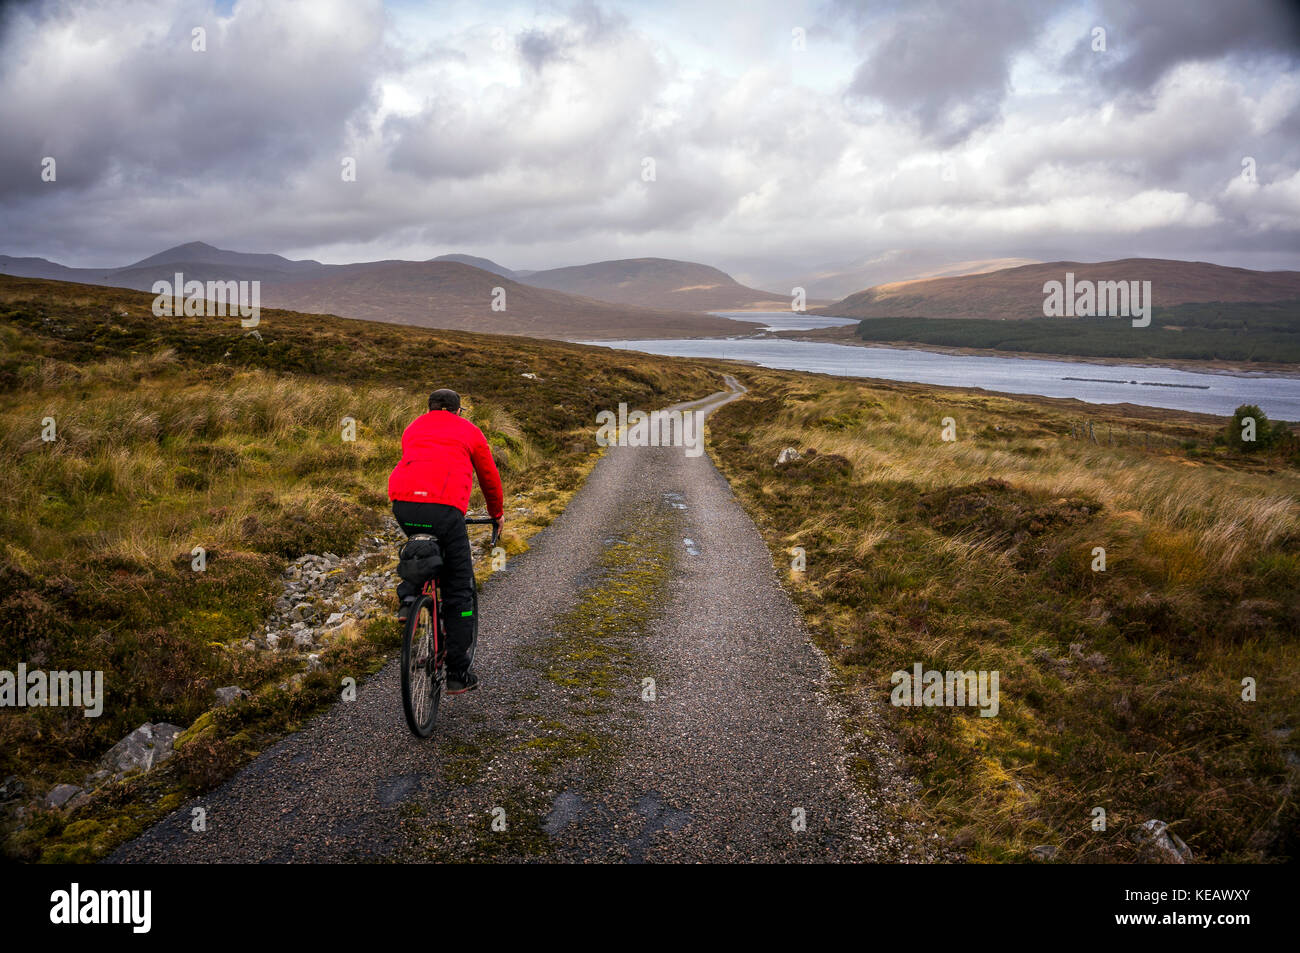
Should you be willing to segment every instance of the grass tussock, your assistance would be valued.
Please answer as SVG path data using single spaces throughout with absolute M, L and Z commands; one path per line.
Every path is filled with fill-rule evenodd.
M 795 546 L 806 550 L 807 571 L 787 574 L 792 590 L 843 679 L 881 703 L 924 788 L 926 806 L 971 859 L 990 861 L 1025 859 L 1036 844 L 1056 845 L 1061 861 L 1147 860 L 1128 835 L 1148 818 L 1165 819 L 1203 861 L 1267 861 L 1295 857 L 1300 820 L 1294 801 L 1300 704 L 1300 474 L 1287 460 L 1242 456 L 1214 444 L 1222 424 L 1192 415 L 1070 408 L 1054 403 L 758 372 L 749 375 L 750 397 L 724 407 L 711 421 L 712 451 L 785 567 Z M 891 674 L 920 662 L 925 669 L 1000 671 L 1001 707 L 997 717 L 981 718 L 975 709 L 890 706 Z M 1074 439 L 1081 413 L 1108 427 L 1150 430 L 1155 450 Z M 802 459 L 777 467 L 776 458 L 787 445 L 801 449 Z M 1257 701 L 1243 701 L 1242 679 L 1256 681 Z M 1096 807 L 1106 809 L 1106 831 L 1092 830 Z M 942 440 L 946 417 L 954 418 L 956 441 Z

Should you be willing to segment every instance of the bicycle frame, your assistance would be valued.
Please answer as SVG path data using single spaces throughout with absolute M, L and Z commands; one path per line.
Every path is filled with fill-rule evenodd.
M 444 668 L 445 649 L 443 636 L 445 621 L 440 591 L 440 573 L 425 581 L 421 589 L 421 596 L 430 600 L 430 653 L 425 663 L 418 663 L 412 668 L 414 649 L 413 634 L 423 609 L 413 610 L 403 634 L 402 667 L 402 683 L 403 705 L 409 728 L 419 737 L 427 737 L 432 732 L 441 696 L 441 681 Z M 411 673 L 416 669 L 425 669 L 431 682 L 432 712 L 426 722 L 417 713 L 418 706 L 413 703 Z M 482 524 L 495 522 L 490 519 L 466 518 L 466 524 Z M 491 545 L 496 546 L 500 534 L 494 529 Z M 432 666 L 424 668 L 430 660 Z M 477 628 L 477 617 L 473 622 Z

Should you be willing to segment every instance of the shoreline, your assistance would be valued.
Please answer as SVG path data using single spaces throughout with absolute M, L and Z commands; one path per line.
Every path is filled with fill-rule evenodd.
M 1215 360 L 1130 358 L 1102 357 L 925 344 L 902 341 L 897 342 L 865 341 L 853 334 L 854 326 L 845 325 L 840 327 L 769 333 L 771 337 L 788 340 L 804 340 L 815 343 L 834 343 L 853 346 L 916 350 L 955 355 L 1011 358 L 1123 367 L 1149 367 L 1248 378 L 1271 378 L 1278 377 L 1300 379 L 1300 366 L 1278 362 L 1254 362 Z

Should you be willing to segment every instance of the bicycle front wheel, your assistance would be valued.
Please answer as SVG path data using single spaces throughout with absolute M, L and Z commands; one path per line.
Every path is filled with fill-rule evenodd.
M 401 658 L 401 684 L 404 713 L 409 728 L 417 737 L 426 738 L 433 732 L 442 694 L 442 684 L 445 674 L 442 664 L 442 634 L 439 630 L 435 601 L 427 595 L 420 595 L 413 605 L 403 635 Z

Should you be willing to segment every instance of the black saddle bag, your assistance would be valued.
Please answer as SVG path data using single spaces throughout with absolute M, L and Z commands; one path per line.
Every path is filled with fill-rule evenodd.
M 439 545 L 435 538 L 427 536 L 416 536 L 407 540 L 399 552 L 398 575 L 405 581 L 421 587 L 438 573 L 444 563 Z

